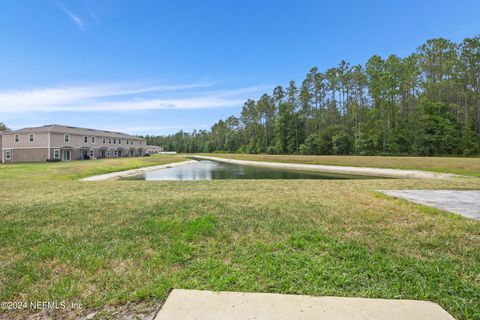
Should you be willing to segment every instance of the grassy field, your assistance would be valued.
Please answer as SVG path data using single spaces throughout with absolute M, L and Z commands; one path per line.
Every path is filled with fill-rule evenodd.
M 6 164 L 0 165 L 0 181 L 5 179 L 54 180 L 76 180 L 81 178 L 100 174 L 149 166 L 161 165 L 163 164 L 188 160 L 180 155 L 153 155 L 149 157 L 137 157 L 127 158 L 105 159 L 82 161 L 56 162 L 48 163 L 48 162 L 34 163 Z
M 163 301 L 171 288 L 186 288 L 362 297 L 374 297 L 430 300 L 438 303 L 458 319 L 480 319 L 480 222 L 381 195 L 375 190 L 398 188 L 429 188 L 480 189 L 480 179 L 428 180 L 387 179 L 375 180 L 227 180 L 184 182 L 126 181 L 82 182 L 69 180 L 87 175 L 79 166 L 86 166 L 88 172 L 102 173 L 88 162 L 39 164 L 40 172 L 30 168 L 37 165 L 0 166 L 0 301 L 80 301 L 86 309 L 101 308 L 107 305 L 122 305 L 129 301 Z M 31 310 L 2 312 L 0 318 L 24 318 Z M 137 161 L 177 162 L 179 157 L 158 156 Z M 73 316 L 75 312 L 58 311 L 58 316 Z M 112 170 L 112 163 L 104 165 L 104 170 Z M 51 172 L 55 173 L 52 179 L 45 179 Z
M 348 166 L 386 168 L 411 169 L 474 176 L 480 177 L 480 158 L 433 157 L 393 157 L 371 156 L 315 156 L 293 155 L 264 155 L 242 154 L 202 154 L 204 155 L 220 157 L 243 160 L 264 161 L 277 162 L 314 164 Z

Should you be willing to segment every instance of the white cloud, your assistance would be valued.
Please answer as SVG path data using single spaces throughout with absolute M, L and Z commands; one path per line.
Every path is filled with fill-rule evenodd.
M 85 26 L 83 21 L 79 16 L 75 14 L 64 6 L 62 8 L 64 12 L 68 15 L 75 24 L 83 31 L 85 30 Z
M 30 90 L 0 91 L 0 113 L 49 112 L 89 112 L 124 111 L 167 109 L 195 109 L 240 106 L 244 101 L 264 88 L 260 86 L 225 90 L 193 92 L 212 86 L 213 83 L 199 82 L 187 84 L 165 85 L 145 86 L 126 84 L 104 84 L 85 86 L 34 89 Z

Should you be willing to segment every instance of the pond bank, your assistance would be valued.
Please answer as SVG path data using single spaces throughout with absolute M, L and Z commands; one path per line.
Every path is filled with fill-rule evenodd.
M 140 168 L 121 171 L 108 173 L 84 178 L 79 180 L 84 181 L 99 181 L 112 180 L 116 180 L 120 178 L 141 174 L 149 171 L 153 171 L 163 169 L 172 168 L 188 164 L 198 162 L 195 160 L 190 160 L 186 161 L 179 162 L 166 164 L 162 165 L 152 166 Z
M 409 178 L 432 179 L 449 179 L 454 177 L 458 177 L 458 175 L 443 173 L 439 173 L 417 170 L 390 169 L 382 168 L 359 167 L 345 166 L 321 165 L 288 163 L 272 162 L 260 161 L 240 160 L 206 156 L 193 156 L 190 158 L 208 160 L 241 165 L 248 165 L 288 169 L 318 171 L 328 173 L 335 173 L 372 176 L 398 178 Z

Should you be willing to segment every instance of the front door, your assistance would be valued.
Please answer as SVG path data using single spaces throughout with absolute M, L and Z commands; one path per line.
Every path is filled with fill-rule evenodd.
M 71 159 L 71 150 L 63 150 L 63 155 L 62 157 L 63 161 L 70 161 Z

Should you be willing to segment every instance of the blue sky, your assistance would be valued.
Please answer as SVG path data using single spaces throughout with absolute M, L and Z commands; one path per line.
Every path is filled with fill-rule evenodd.
M 224 1 L 70 0 L 19 0 L 2 2 L 0 12 L 0 121 L 14 128 L 55 123 L 124 131 L 133 134 L 165 134 L 183 130 L 205 129 L 221 118 L 239 114 L 243 101 L 249 98 L 257 98 L 264 92 L 270 93 L 276 84 L 286 85 L 291 78 L 299 82 L 313 65 L 322 70 L 335 65 L 343 58 L 353 64 L 365 63 L 372 54 L 386 55 L 394 53 L 405 57 L 428 38 L 442 37 L 457 41 L 480 33 L 480 1 L 455 1 L 270 1 L 252 0 Z

